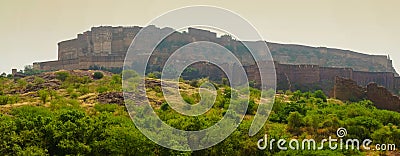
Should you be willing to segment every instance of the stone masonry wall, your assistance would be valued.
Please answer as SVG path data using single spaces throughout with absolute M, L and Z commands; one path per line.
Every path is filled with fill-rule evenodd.
M 274 43 L 267 43 L 275 61 L 280 62 L 275 64 L 276 76 L 279 89 L 286 90 L 292 90 L 312 88 L 324 90 L 327 94 L 332 88 L 335 81 L 335 77 L 338 76 L 352 79 L 359 84 L 364 86 L 372 82 L 385 87 L 392 91 L 400 90 L 400 78 L 395 78 L 395 72 L 392 68 L 391 60 L 386 56 L 376 56 L 357 53 L 345 50 L 320 47 L 317 48 L 313 47 L 298 45 L 286 45 Z M 77 35 L 76 39 L 69 40 L 58 43 L 58 61 L 54 61 L 34 63 L 34 68 L 44 70 L 75 69 L 87 69 L 94 65 L 108 68 L 117 67 L 122 67 L 126 52 L 135 36 L 141 29 L 141 27 L 120 27 L 102 26 L 100 27 L 94 27 L 89 31 Z M 235 48 L 240 43 L 228 36 L 217 38 L 215 33 L 205 30 L 191 28 L 188 33 L 174 33 L 166 39 L 172 42 L 188 42 L 200 40 L 214 40 L 223 45 L 227 45 Z M 256 84 L 260 84 L 260 77 L 258 68 L 253 65 L 252 57 L 247 55 L 241 55 L 240 59 L 246 69 L 249 76 L 249 80 L 255 80 Z M 330 61 L 320 55 L 330 55 L 345 58 L 349 61 L 357 59 L 360 64 L 359 69 L 341 68 L 339 62 L 334 61 L 341 58 L 332 58 Z M 372 63 L 387 69 L 387 72 L 361 72 L 355 70 L 365 70 Z M 168 55 L 168 50 L 163 50 L 158 57 L 162 58 L 149 62 L 155 66 Z M 212 72 L 216 71 L 213 68 L 199 66 L 200 69 L 213 69 L 205 73 L 217 76 L 221 76 Z M 172 28 L 158 28 L 154 26 L 149 26 L 156 33 Z M 256 50 L 264 49 L 255 42 L 247 42 Z M 269 71 L 270 78 L 274 77 L 273 71 Z M 287 64 L 294 61 L 301 64 Z M 296 57 L 293 57 L 293 52 L 296 52 Z M 331 65 L 336 67 L 323 67 Z M 313 57 L 308 57 L 311 52 Z
M 354 70 L 352 79 L 356 81 L 359 85 L 365 86 L 369 84 L 370 82 L 374 82 L 378 84 L 379 85 L 383 86 L 390 90 L 393 90 L 394 88 L 394 73 L 388 72 L 365 72 L 355 71 Z
M 398 91 L 400 91 L 400 77 L 395 77 L 395 78 L 394 82 L 395 80 L 394 85 L 394 89 Z
M 350 79 L 344 78 L 338 76 L 338 77 L 335 78 L 335 84 L 332 93 L 331 97 L 345 101 L 355 101 L 359 100 L 367 98 L 366 97 L 366 89 L 356 84 L 358 83 Z
M 375 83 L 369 83 L 366 87 L 362 87 L 358 85 L 357 84 L 354 80 L 338 77 L 336 77 L 335 82 L 334 88 L 332 91 L 333 97 L 344 101 L 357 101 L 365 99 L 371 100 L 377 108 L 382 109 L 390 110 L 400 112 L 400 98 L 391 93 L 389 90 Z
M 367 87 L 367 91 L 366 96 L 367 94 L 368 99 L 374 102 L 375 106 L 380 109 L 385 109 L 400 112 L 400 99 L 399 97 L 394 95 L 389 91 L 386 88 L 379 86 L 375 83 L 370 83 Z

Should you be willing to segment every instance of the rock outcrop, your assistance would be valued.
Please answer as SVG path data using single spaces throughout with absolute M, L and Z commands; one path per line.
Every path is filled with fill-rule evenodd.
M 108 93 L 103 93 L 98 95 L 98 101 L 99 103 L 108 104 L 113 104 L 124 105 L 124 100 L 123 93 L 121 92 L 106 92 Z

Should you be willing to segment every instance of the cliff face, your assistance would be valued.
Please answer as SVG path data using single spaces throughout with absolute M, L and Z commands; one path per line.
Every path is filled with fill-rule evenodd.
M 287 90 L 310 90 L 321 89 L 327 92 L 333 88 L 335 77 L 339 76 L 355 80 L 358 84 L 363 85 L 373 82 L 385 87 L 392 91 L 400 90 L 400 78 L 396 78 L 397 74 L 392 65 L 392 61 L 387 56 L 375 55 L 367 55 L 346 50 L 318 47 L 320 48 L 298 45 L 267 43 L 273 58 L 276 63 L 275 66 L 278 85 L 278 89 Z M 34 63 L 34 68 L 43 70 L 76 69 L 87 69 L 92 66 L 96 66 L 108 68 L 122 68 L 126 53 L 133 39 L 142 28 L 137 26 L 133 27 L 107 27 L 93 27 L 91 30 L 78 35 L 76 39 L 69 40 L 58 43 L 58 60 L 56 61 Z M 225 36 L 217 37 L 216 33 L 199 29 L 191 28 L 185 33 L 176 32 L 172 34 L 159 44 L 150 59 L 149 64 L 150 70 L 159 70 L 171 53 L 186 44 L 197 41 L 211 41 L 219 44 L 232 51 L 246 67 L 250 79 L 259 83 L 259 79 L 258 68 L 254 66 L 255 62 L 245 46 L 239 41 L 233 39 L 229 36 Z M 196 67 L 204 74 L 208 75 L 217 79 L 224 75 L 217 70 L 200 64 Z M 154 34 L 161 34 L 166 31 L 171 31 L 171 28 L 158 28 L 154 26 L 147 27 L 153 30 Z M 262 42 L 250 42 L 246 41 L 250 48 L 258 50 Z

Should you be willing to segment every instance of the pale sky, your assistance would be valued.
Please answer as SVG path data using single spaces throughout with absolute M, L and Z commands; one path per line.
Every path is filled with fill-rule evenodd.
M 396 70 L 400 72 L 400 8 L 400 1 L 394 0 L 272 0 L 253 1 L 209 0 L 174 0 L 170 1 L 156 0 L 137 1 L 129 0 L 118 1 L 88 0 L 73 0 L 65 1 L 43 0 L 0 0 L 0 16 L 1 24 L 0 35 L 0 73 L 5 72 L 10 73 L 12 68 L 23 69 L 24 65 L 28 65 L 32 63 L 57 59 L 57 42 L 65 40 L 75 38 L 77 34 L 88 30 L 94 26 L 106 25 L 117 26 L 132 26 L 136 25 L 143 26 L 154 18 L 169 10 L 192 5 L 210 5 L 225 8 L 239 14 L 253 24 L 265 40 L 272 42 L 299 44 L 313 46 L 320 46 L 352 50 L 368 54 L 389 54 L 394 62 Z

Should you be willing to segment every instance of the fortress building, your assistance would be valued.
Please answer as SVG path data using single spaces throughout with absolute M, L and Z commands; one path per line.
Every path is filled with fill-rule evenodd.
M 338 76 L 352 79 L 360 85 L 366 85 L 373 82 L 397 93 L 400 89 L 400 80 L 397 73 L 394 69 L 389 56 L 381 55 L 368 55 L 347 50 L 343 50 L 323 47 L 313 47 L 298 45 L 287 44 L 267 43 L 275 63 L 276 72 L 277 76 L 278 88 L 283 90 L 288 89 L 294 90 L 307 88 L 322 89 L 327 92 L 332 88 L 336 76 Z M 58 60 L 46 62 L 37 62 L 33 64 L 34 69 L 49 71 L 63 69 L 67 70 L 80 69 L 88 69 L 94 66 L 106 68 L 122 68 L 126 53 L 132 41 L 136 35 L 142 28 L 137 26 L 131 27 L 121 27 L 101 26 L 99 27 L 92 27 L 91 30 L 77 35 L 77 38 L 60 42 L 58 44 Z M 183 45 L 190 42 L 202 40 L 216 42 L 239 55 L 239 59 L 244 64 L 250 80 L 259 81 L 258 69 L 254 64 L 251 56 L 244 54 L 240 42 L 227 35 L 218 37 L 216 33 L 206 30 L 193 28 L 189 28 L 187 32 L 175 32 L 166 39 L 167 43 L 159 47 L 155 57 L 150 61 L 151 65 L 156 66 L 161 65 L 171 52 Z M 154 26 L 147 27 L 153 29 L 155 34 L 165 31 L 171 31 L 171 28 L 158 28 Z M 219 72 L 202 71 L 215 77 L 222 76 Z M 245 41 L 249 43 L 257 43 L 252 41 Z M 257 44 L 253 44 L 255 49 L 257 49 Z M 201 73 L 202 66 L 200 64 L 199 68 Z

